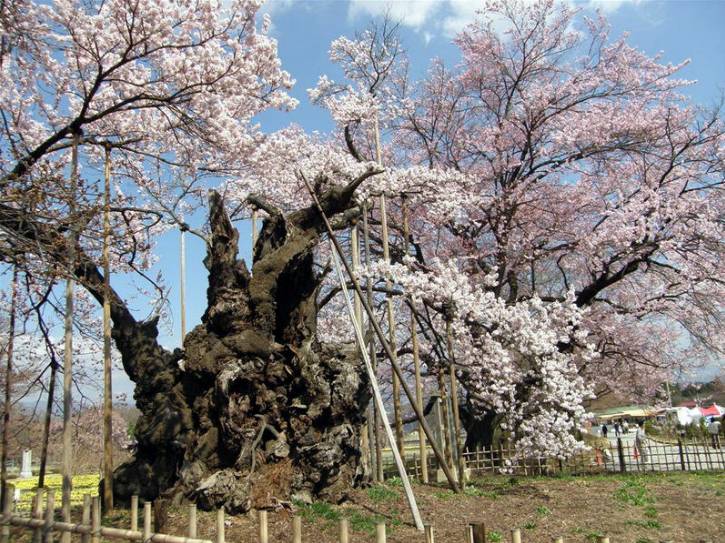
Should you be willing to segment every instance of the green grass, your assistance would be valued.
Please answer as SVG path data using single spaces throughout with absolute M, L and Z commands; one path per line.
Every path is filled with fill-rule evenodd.
M 625 522 L 626 525 L 635 526 L 641 527 L 649 529 L 660 529 L 662 526 L 660 522 L 656 520 L 652 519 L 646 520 L 629 520 Z
M 587 541 L 596 542 L 602 537 L 604 536 L 603 532 L 594 530 L 596 531 L 590 531 L 586 533 L 585 537 Z
M 644 506 L 649 505 L 655 502 L 654 498 L 649 492 L 645 486 L 644 482 L 640 479 L 630 479 L 621 484 L 614 494 L 614 498 L 618 501 L 625 504 L 636 506 Z
M 523 524 L 523 528 L 527 530 L 531 530 L 535 529 L 537 525 L 536 523 L 532 521 L 529 521 Z
M 503 539 L 502 535 L 500 532 L 496 531 L 492 531 L 488 533 L 488 540 L 492 543 L 500 543 Z
M 551 515 L 551 510 L 545 506 L 538 506 L 536 509 L 537 516 L 538 515 L 543 517 Z
M 399 517 L 400 512 L 395 509 L 391 512 L 391 516 L 373 515 L 369 515 L 356 511 L 342 510 L 337 507 L 324 502 L 314 502 L 310 504 L 306 504 L 301 502 L 295 502 L 295 505 L 298 509 L 298 513 L 303 519 L 318 523 L 324 523 L 327 528 L 332 528 L 336 526 L 342 518 L 347 517 L 352 531 L 365 533 L 371 535 L 375 533 L 376 524 L 381 523 L 386 523 L 388 529 L 392 531 L 395 527 L 400 526 L 402 522 Z
M 370 500 L 376 503 L 381 503 L 395 500 L 399 497 L 399 493 L 385 485 L 375 485 L 367 488 L 367 494 Z

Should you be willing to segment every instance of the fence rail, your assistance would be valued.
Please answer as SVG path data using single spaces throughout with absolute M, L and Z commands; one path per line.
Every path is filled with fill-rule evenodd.
M 193 504 L 189 508 L 187 536 L 170 535 L 152 532 L 152 502 L 145 502 L 143 509 L 143 529 L 138 529 L 138 499 L 135 495 L 131 501 L 131 516 L 129 529 L 102 526 L 99 497 L 85 496 L 81 523 L 55 521 L 56 511 L 54 493 L 39 489 L 34 497 L 31 516 L 16 515 L 12 500 L 7 500 L 1 520 L 0 542 L 11 543 L 11 527 L 32 532 L 34 543 L 53 543 L 55 533 L 81 535 L 81 543 L 100 543 L 102 538 L 129 542 L 140 541 L 148 543 L 232 543 L 225 538 L 225 517 L 223 509 L 218 510 L 216 516 L 216 535 L 214 540 L 197 538 L 196 508 Z M 485 524 L 481 522 L 462 523 L 462 543 L 484 543 L 488 540 Z M 258 526 L 257 543 L 270 543 L 268 511 L 261 510 L 257 512 Z M 302 543 L 302 517 L 295 515 L 291 520 L 290 536 L 286 540 L 295 543 Z M 338 543 L 350 543 L 350 521 L 344 518 L 339 521 Z M 417 537 L 410 540 L 428 543 L 435 543 L 435 534 L 433 525 L 424 525 L 424 531 Z M 385 523 L 378 523 L 375 528 L 375 543 L 387 543 L 387 528 Z M 510 531 L 510 543 L 524 543 L 520 529 Z M 609 543 L 609 537 L 600 537 L 597 543 Z M 8 496 L 12 496 L 12 485 L 8 485 Z M 556 543 L 564 543 L 564 538 L 556 538 Z M 43 494 L 47 494 L 43 511 Z M 446 543 L 456 543 L 447 539 Z M 279 543 L 283 542 L 279 539 L 275 539 Z
M 714 471 L 725 470 L 725 450 L 720 446 L 716 447 L 710 442 L 684 442 L 680 440 L 669 443 L 648 439 L 640 447 L 626 438 L 619 438 L 608 446 L 591 448 L 577 453 L 565 459 L 533 455 L 525 455 L 508 445 L 501 443 L 493 447 L 464 452 L 465 468 L 469 473 L 477 475 L 489 474 L 534 475 L 579 474 L 684 471 Z M 410 475 L 422 479 L 420 460 L 417 455 L 408 455 L 406 466 Z M 429 454 L 427 461 L 429 473 L 435 473 L 438 467 L 435 457 Z M 394 466 L 390 465 L 385 468 L 386 477 L 396 475 Z

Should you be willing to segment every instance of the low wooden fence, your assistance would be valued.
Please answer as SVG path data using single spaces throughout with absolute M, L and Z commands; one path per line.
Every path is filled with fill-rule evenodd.
M 523 476 L 536 475 L 578 474 L 683 471 L 716 471 L 725 470 L 725 450 L 722 446 L 714 448 L 710 442 L 680 441 L 667 442 L 648 439 L 638 448 L 632 440 L 619 438 L 607 447 L 592 447 L 564 459 L 533 455 L 523 456 L 513 448 L 502 443 L 497 446 L 464 452 L 465 468 L 475 475 L 492 474 L 506 474 Z M 405 462 L 409 474 L 420 479 L 422 471 L 418 455 L 409 455 Z M 428 470 L 433 480 L 438 467 L 435 457 L 428 455 Z M 395 476 L 395 466 L 385 466 L 385 476 Z
M 79 534 L 81 543 L 101 543 L 102 539 L 130 542 L 157 543 L 227 543 L 225 536 L 225 517 L 223 509 L 218 510 L 216 516 L 216 534 L 213 540 L 197 538 L 197 513 L 195 504 L 189 506 L 187 536 L 170 535 L 152 532 L 152 502 L 143 503 L 143 529 L 138 528 L 138 496 L 131 499 L 130 524 L 128 529 L 102 526 L 99 496 L 85 495 L 81 523 L 55 521 L 57 512 L 54 492 L 46 492 L 39 488 L 34 497 L 30 516 L 16 514 L 12 500 L 8 499 L 2 517 L 0 542 L 11 543 L 12 528 L 33 532 L 33 541 L 39 543 L 53 543 L 56 534 Z M 462 524 L 462 543 L 485 543 L 488 539 L 484 523 Z M 268 511 L 260 510 L 258 514 L 258 543 L 270 543 Z M 302 517 L 294 515 L 291 520 L 291 533 L 288 540 L 294 543 L 302 543 Z M 339 521 L 338 543 L 351 543 L 349 519 L 344 518 Z M 423 533 L 413 541 L 435 543 L 434 526 L 425 524 Z M 377 523 L 375 529 L 375 543 L 387 543 L 387 528 L 385 523 Z M 510 532 L 511 543 L 524 543 L 519 528 Z M 609 537 L 600 537 L 598 543 L 609 543 Z M 554 543 L 564 543 L 564 538 L 556 538 Z

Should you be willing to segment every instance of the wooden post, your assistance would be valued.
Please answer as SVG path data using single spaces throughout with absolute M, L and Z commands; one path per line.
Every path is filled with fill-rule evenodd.
M 112 414 L 113 404 L 112 397 L 111 323 L 110 296 L 110 240 L 111 236 L 110 209 L 111 191 L 110 187 L 111 171 L 111 149 L 107 143 L 105 147 L 104 187 L 103 242 L 102 254 L 104 279 L 103 286 L 103 352 L 104 384 L 103 409 L 103 504 L 106 511 L 111 512 L 114 506 L 113 499 L 113 471 Z
M 91 494 L 84 494 L 83 498 L 83 502 L 82 517 L 81 524 L 85 526 L 89 526 L 91 522 Z M 89 543 L 90 539 L 90 534 L 81 534 L 81 543 Z
M 446 338 L 449 363 L 449 375 L 451 391 L 451 399 L 454 433 L 454 447 L 452 447 L 458 460 L 458 468 L 459 474 L 458 478 L 459 484 L 463 487 L 465 483 L 465 460 L 463 456 L 461 438 L 462 434 L 459 409 L 458 401 L 457 382 L 457 378 L 455 366 L 455 357 L 453 347 L 453 340 L 450 316 L 446 320 Z
M 428 524 L 427 523 L 424 527 L 425 539 L 425 543 L 435 543 L 434 532 L 433 526 Z
M 11 299 L 9 311 L 10 312 L 5 350 L 6 359 L 3 408 L 3 425 L 2 436 L 0 445 L 2 449 L 0 453 L 0 509 L 5 510 L 5 505 L 13 498 L 6 493 L 8 488 L 7 481 L 7 461 L 10 419 L 12 383 L 13 379 L 13 359 L 16 317 L 16 309 L 18 293 L 18 266 L 17 263 L 13 265 L 13 271 L 11 289 Z
M 620 467 L 620 472 L 624 473 L 626 472 L 626 468 L 624 452 L 623 448 L 622 439 L 618 436 L 617 441 L 618 454 Z
M 225 543 L 225 513 L 223 508 L 220 508 L 217 512 L 216 527 L 217 531 L 216 538 L 216 543 Z
M 511 542 L 514 543 L 522 543 L 521 536 L 521 530 L 517 528 L 511 531 Z
M 133 531 L 138 531 L 138 503 L 139 499 L 137 495 L 132 495 L 131 499 L 131 503 L 130 520 L 131 525 L 130 529 Z
M 472 543 L 486 543 L 486 532 L 484 523 L 475 523 L 471 524 L 472 530 Z
M 564 543 L 564 541 L 563 537 L 556 537 L 554 543 Z
M 45 489 L 43 488 L 38 488 L 33 498 L 31 507 L 32 511 L 32 518 L 37 519 L 42 519 L 42 507 L 43 497 Z M 33 543 L 40 543 L 42 539 L 42 532 L 41 528 L 36 528 L 33 532 Z
M 180 280 L 179 285 L 180 307 L 181 344 L 183 348 L 183 343 L 186 336 L 186 260 L 185 227 L 183 224 L 180 228 L 180 240 L 179 267 Z
M 195 504 L 191 504 L 189 507 L 189 514 L 188 537 L 190 538 L 197 538 L 197 509 Z
M 293 518 L 292 526 L 293 538 L 293 543 L 302 543 L 302 520 L 300 516 L 296 515 Z
M 449 466 L 454 466 L 452 451 L 450 430 L 449 421 L 448 396 L 442 368 L 440 368 L 437 375 L 438 390 L 441 403 L 442 432 L 443 436 L 445 459 Z M 456 477 L 457 481 L 460 477 Z
M 602 536 L 598 538 L 598 543 L 610 543 L 609 537 L 607 536 Z
M 386 543 L 386 527 L 385 523 L 377 523 L 376 526 L 376 543 Z
M 73 135 L 71 166 L 70 195 L 68 199 L 68 212 L 71 225 L 68 247 L 68 272 L 65 289 L 64 343 L 63 398 L 62 467 L 62 501 L 63 521 L 71 523 L 71 500 L 73 467 L 72 410 L 73 337 L 74 289 L 74 281 L 72 271 L 75 266 L 76 257 L 75 249 L 79 234 L 80 221 L 76 215 L 76 196 L 78 181 L 78 151 L 80 136 L 79 132 Z M 70 543 L 70 532 L 62 534 L 62 543 Z
M 92 518 L 91 521 L 91 543 L 101 543 L 101 508 L 100 499 L 97 495 L 92 498 L 91 513 Z M 69 536 L 70 536 L 70 532 L 67 532 Z
M 148 501 L 144 501 L 143 530 L 143 540 L 144 542 L 150 539 L 151 535 L 152 509 L 152 502 Z
M 339 543 L 349 543 L 349 520 L 346 518 L 341 518 L 339 526 Z
M 2 531 L 0 535 L 1 537 L 0 541 L 3 543 L 10 543 L 10 527 L 9 520 L 13 513 L 14 505 L 13 498 L 14 490 L 14 486 L 4 481 L 5 500 L 3 506 L 3 518 Z
M 55 496 L 54 492 L 49 490 L 47 494 L 47 498 L 44 523 L 43 532 L 43 543 L 53 543 L 53 531 L 52 531 L 54 519 L 54 514 L 55 504 L 54 502 Z
M 259 510 L 258 514 L 259 522 L 259 543 L 269 543 L 268 530 L 268 512 L 265 510 Z
M 382 455 L 382 439 L 380 434 L 381 418 L 381 414 L 373 401 L 372 407 L 373 415 L 373 427 L 375 456 L 373 480 L 377 483 L 384 481 Z M 367 268 L 371 265 L 371 254 L 368 215 L 367 203 L 363 201 L 363 241 L 365 252 L 365 264 Z M 372 322 L 368 317 L 368 334 L 369 354 L 372 366 L 374 372 L 377 372 L 377 352 L 375 344 L 375 336 Z M 369 306 L 373 307 L 373 286 L 371 281 L 367 281 L 366 290 L 366 299 Z

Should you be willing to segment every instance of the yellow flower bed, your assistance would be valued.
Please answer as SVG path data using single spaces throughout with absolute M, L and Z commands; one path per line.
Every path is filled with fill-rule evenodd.
M 100 478 L 99 474 L 74 475 L 72 482 L 71 506 L 82 506 L 84 494 L 88 494 L 94 496 L 98 496 L 98 486 Z M 19 479 L 9 482 L 20 490 L 20 499 L 16 506 L 18 510 L 25 511 L 30 510 L 33 496 L 37 487 L 37 477 L 26 479 Z M 55 492 L 56 504 L 60 505 L 62 486 L 62 476 L 59 474 L 50 474 L 45 476 L 45 487 Z

